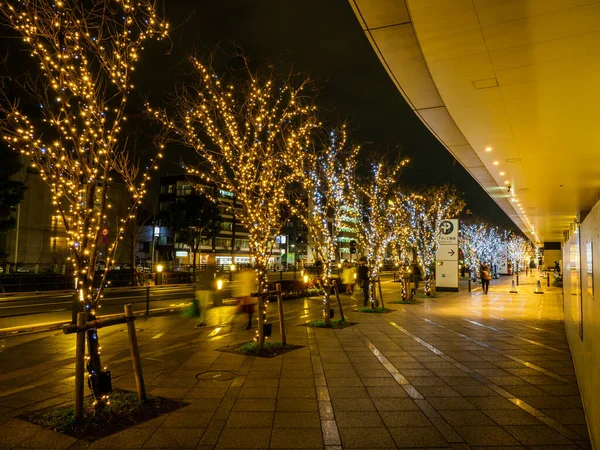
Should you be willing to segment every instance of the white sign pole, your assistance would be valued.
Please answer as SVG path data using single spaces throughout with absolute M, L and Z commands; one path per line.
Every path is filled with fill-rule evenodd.
M 439 244 L 436 256 L 436 290 L 441 291 L 458 292 L 458 239 L 459 223 L 458 219 L 446 219 L 441 222 L 439 233 Z

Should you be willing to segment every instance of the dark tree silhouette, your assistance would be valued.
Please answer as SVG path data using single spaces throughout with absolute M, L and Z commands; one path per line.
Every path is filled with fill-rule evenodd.
M 219 233 L 221 221 L 217 204 L 208 196 L 201 192 L 196 191 L 173 204 L 169 210 L 166 218 L 168 227 L 174 231 L 176 242 L 183 243 L 189 246 L 193 256 L 192 262 L 192 270 L 194 282 L 196 279 L 196 255 L 198 254 L 203 239 L 215 237 Z
M 26 186 L 24 182 L 15 179 L 15 175 L 19 173 L 23 166 L 19 159 L 19 155 L 13 151 L 3 146 L 0 146 L 0 232 L 9 230 L 14 228 L 16 224 L 16 220 L 11 214 L 16 211 L 16 208 L 23 199 Z

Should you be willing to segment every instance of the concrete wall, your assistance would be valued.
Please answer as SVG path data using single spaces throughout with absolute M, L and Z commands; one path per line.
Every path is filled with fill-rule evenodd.
M 545 268 L 550 269 L 548 270 L 553 270 L 556 261 L 558 261 L 562 272 L 563 267 L 562 260 L 562 254 L 561 250 L 549 250 L 545 249 L 544 252 L 544 260 L 543 258 Z
M 573 233 L 570 239 L 563 247 L 563 262 L 565 327 L 577 375 L 580 391 L 586 414 L 590 435 L 594 448 L 600 448 L 600 304 L 600 203 L 598 203 L 582 223 L 578 232 Z

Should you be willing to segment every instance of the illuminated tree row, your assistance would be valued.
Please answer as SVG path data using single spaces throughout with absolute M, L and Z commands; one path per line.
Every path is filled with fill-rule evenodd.
M 439 245 L 440 225 L 443 220 L 457 217 L 466 204 L 461 198 L 455 187 L 447 185 L 424 188 L 414 193 L 398 193 L 395 202 L 405 208 L 408 215 L 408 225 L 412 231 L 409 240 L 417 255 L 417 262 L 425 280 L 425 290 L 427 294 L 435 293 L 434 267 L 436 253 Z
M 310 244 L 314 250 L 315 257 L 322 263 L 322 272 L 320 276 L 322 282 L 324 303 L 323 314 L 326 326 L 329 326 L 330 318 L 329 314 L 330 306 L 330 279 L 332 272 L 332 261 L 335 261 L 335 253 L 338 243 L 339 231 L 343 224 L 343 220 L 347 209 L 344 194 L 344 176 L 347 165 L 354 165 L 360 147 L 347 148 L 348 137 L 345 124 L 338 129 L 332 130 L 326 134 L 323 145 L 314 153 L 306 154 L 304 174 L 302 181 L 302 194 L 297 196 L 293 211 L 303 222 L 307 227 L 310 237 Z
M 312 100 L 306 91 L 309 83 L 305 80 L 295 86 L 291 79 L 280 79 L 271 74 L 254 73 L 245 63 L 244 70 L 223 78 L 198 58 L 192 57 L 190 61 L 193 70 L 192 79 L 188 84 L 179 87 L 171 105 L 163 110 L 147 105 L 149 113 L 162 124 L 161 146 L 176 143 L 194 150 L 201 157 L 200 166 L 188 168 L 188 173 L 203 177 L 235 195 L 237 207 L 236 216 L 249 233 L 250 252 L 256 268 L 261 289 L 266 287 L 266 269 L 274 244 L 274 238 L 288 219 L 287 212 L 291 211 L 288 190 L 293 183 L 301 181 L 304 171 L 304 162 L 312 146 L 313 135 L 319 125 Z M 263 344 L 262 325 L 266 306 L 259 301 L 259 342 Z

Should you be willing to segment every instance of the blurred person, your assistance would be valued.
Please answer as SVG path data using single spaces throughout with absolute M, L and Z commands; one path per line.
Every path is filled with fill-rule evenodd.
M 245 269 L 237 273 L 236 281 L 233 287 L 233 297 L 238 300 L 238 313 L 248 314 L 248 323 L 246 328 L 247 330 L 252 328 L 252 317 L 259 299 L 250 295 L 256 291 L 256 272 L 251 269 Z
M 351 295 L 353 292 L 354 285 L 356 281 L 355 277 L 356 271 L 355 267 L 351 263 L 346 260 L 343 267 L 342 274 L 342 282 L 345 286 L 346 290 L 345 294 Z

